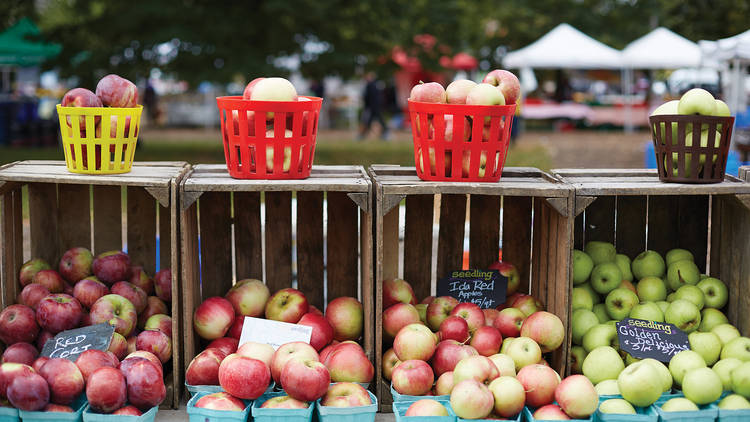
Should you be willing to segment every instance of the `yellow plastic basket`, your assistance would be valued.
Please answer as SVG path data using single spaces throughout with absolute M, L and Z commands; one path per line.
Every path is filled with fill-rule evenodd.
M 57 109 L 59 118 L 65 158 L 68 171 L 75 173 L 90 174 L 117 174 L 131 172 L 139 130 L 142 105 L 131 108 L 97 107 L 64 107 L 58 104 Z

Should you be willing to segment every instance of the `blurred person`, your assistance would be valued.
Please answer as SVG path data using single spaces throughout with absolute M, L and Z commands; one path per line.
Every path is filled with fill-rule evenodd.
M 382 85 L 378 80 L 374 72 L 368 72 L 365 76 L 366 85 L 363 94 L 363 102 L 362 125 L 358 136 L 358 140 L 364 139 L 370 130 L 374 119 L 382 126 L 381 138 L 385 140 L 389 139 L 388 127 L 382 115 L 384 99 L 384 95 Z
M 149 125 L 156 125 L 159 117 L 158 100 L 158 96 L 150 80 L 147 83 L 142 101 L 145 108 L 148 119 Z

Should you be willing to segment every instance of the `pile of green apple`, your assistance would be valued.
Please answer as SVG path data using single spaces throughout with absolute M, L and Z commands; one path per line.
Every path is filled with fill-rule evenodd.
M 678 100 L 669 101 L 656 108 L 650 116 L 665 115 L 697 115 L 721 117 L 731 117 L 731 112 L 727 104 L 721 100 L 715 99 L 710 92 L 699 88 L 695 88 L 688 91 Z M 710 137 L 708 125 L 704 124 L 701 129 L 700 140 L 701 147 L 707 147 Z M 689 122 L 685 132 L 685 146 L 692 146 L 694 139 L 694 129 Z M 674 122 L 671 125 L 671 139 L 672 145 L 678 145 L 678 123 Z M 677 153 L 672 153 L 672 164 L 671 169 L 674 176 L 678 177 L 679 163 Z M 691 154 L 687 153 L 685 157 L 685 177 L 691 177 Z M 721 137 L 721 126 L 717 124 L 717 130 L 714 136 L 715 147 L 719 148 Z M 700 154 L 698 169 L 699 173 L 706 161 L 706 154 Z M 666 126 L 660 126 L 661 138 L 665 142 L 667 142 Z M 664 156 L 664 167 L 669 171 L 667 156 Z M 716 162 L 718 156 L 714 154 L 711 161 Z
M 728 302 L 728 289 L 722 281 L 702 274 L 694 261 L 692 253 L 684 249 L 672 249 L 663 257 L 655 251 L 644 251 L 631 261 L 626 255 L 618 254 L 612 243 L 592 241 L 585 244 L 584 251 L 574 250 L 573 257 L 572 333 L 571 370 L 575 373 L 582 373 L 592 381 L 600 395 L 620 394 L 625 401 L 602 402 L 603 412 L 634 413 L 631 406 L 642 407 L 651 405 L 664 393 L 674 388 L 681 389 L 687 399 L 664 403 L 661 409 L 686 410 L 688 400 L 695 407 L 717 401 L 724 391 L 734 391 L 735 395 L 727 396 L 719 405 L 728 408 L 750 408 L 746 398 L 750 398 L 750 338 L 742 337 L 721 310 Z M 676 354 L 667 365 L 653 359 L 639 360 L 620 350 L 615 323 L 627 317 L 673 324 L 688 334 L 690 349 Z

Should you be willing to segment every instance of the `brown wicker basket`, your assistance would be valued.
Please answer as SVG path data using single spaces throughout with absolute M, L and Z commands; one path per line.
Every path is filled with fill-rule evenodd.
M 656 115 L 649 118 L 651 128 L 657 167 L 660 180 L 664 182 L 683 183 L 721 183 L 724 178 L 735 117 L 720 117 L 696 115 Z M 700 126 L 700 130 L 692 129 Z

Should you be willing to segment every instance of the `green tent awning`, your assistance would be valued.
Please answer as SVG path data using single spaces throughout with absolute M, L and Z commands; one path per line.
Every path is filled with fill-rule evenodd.
M 48 43 L 36 41 L 28 38 L 37 36 L 41 33 L 34 23 L 29 18 L 23 18 L 17 24 L 0 34 L 0 65 L 11 65 L 24 67 L 38 65 L 46 59 L 54 57 L 60 53 L 61 47 L 59 44 Z

